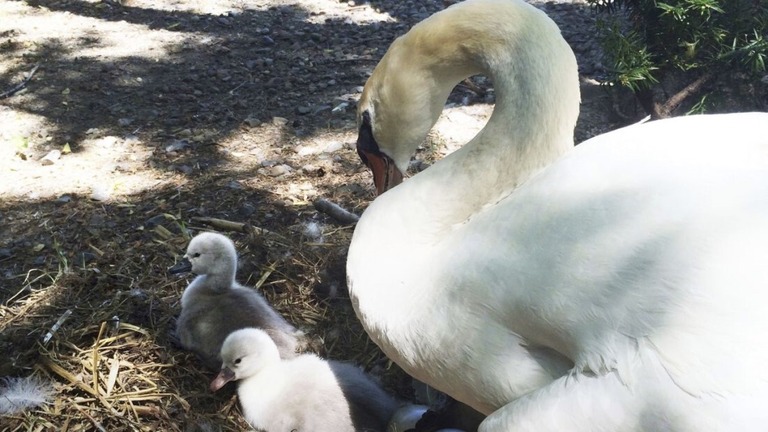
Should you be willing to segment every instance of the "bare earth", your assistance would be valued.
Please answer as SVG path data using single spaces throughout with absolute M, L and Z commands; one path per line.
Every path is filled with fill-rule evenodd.
M 359 215 L 373 198 L 372 179 L 355 154 L 355 103 L 369 73 L 394 38 L 450 1 L 372 1 L 359 4 L 329 0 L 204 0 L 176 1 L 0 0 L 0 93 L 14 86 L 39 65 L 24 89 L 0 101 L 0 353 L 0 377 L 40 376 L 54 382 L 54 402 L 31 411 L 0 418 L 0 430 L 245 430 L 231 388 L 219 395 L 207 392 L 212 373 L 201 368 L 193 356 L 175 347 L 169 337 L 187 279 L 171 277 L 165 272 L 182 254 L 190 237 L 202 229 L 223 230 L 235 240 L 242 257 L 237 280 L 259 288 L 281 313 L 313 337 L 315 351 L 326 357 L 355 362 L 382 379 L 387 389 L 404 399 L 413 399 L 409 379 L 369 341 L 353 314 L 345 290 L 344 260 L 352 229 L 314 208 L 313 201 L 324 197 Z M 555 17 L 579 58 L 583 81 L 583 111 L 576 135 L 577 142 L 617 126 L 608 96 L 595 82 L 601 72 L 590 12 L 581 1 L 537 4 Z M 477 76 L 470 85 L 459 85 L 449 100 L 450 106 L 416 158 L 415 169 L 423 168 L 472 137 L 490 115 L 493 99 L 492 82 Z M 45 337 L 58 318 L 66 318 L 53 336 Z M 231 222 L 217 225 L 205 217 Z

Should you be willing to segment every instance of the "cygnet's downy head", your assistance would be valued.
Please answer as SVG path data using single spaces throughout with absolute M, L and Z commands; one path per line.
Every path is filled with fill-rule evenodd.
M 267 333 L 260 329 L 252 328 L 245 328 L 230 333 L 224 341 L 221 349 L 222 369 L 216 378 L 211 382 L 210 387 L 212 391 L 216 391 L 229 382 L 248 378 L 257 374 L 266 366 L 270 364 L 280 362 L 280 356 L 276 345 Z
M 227 237 L 221 234 L 209 232 L 205 232 L 197 235 L 190 241 L 183 261 L 170 269 L 170 273 L 180 273 L 190 271 L 199 275 L 206 275 L 229 274 L 234 272 L 237 261 L 237 253 L 233 242 Z

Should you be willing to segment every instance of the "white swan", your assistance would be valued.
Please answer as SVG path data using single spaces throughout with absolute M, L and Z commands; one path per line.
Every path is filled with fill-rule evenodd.
M 376 199 L 364 213 L 354 232 L 347 263 L 349 292 L 357 314 L 369 335 L 391 359 L 413 376 L 488 415 L 480 431 L 755 431 L 768 429 L 768 183 L 768 113 L 692 116 L 629 127 L 594 138 L 574 148 L 572 138 L 578 112 L 579 90 L 575 57 L 552 21 L 536 9 L 518 0 L 467 0 L 432 16 L 393 43 L 368 81 L 358 106 L 360 129 L 358 151 L 373 172 L 380 193 L 397 183 L 410 158 L 437 118 L 452 87 L 468 75 L 482 72 L 493 79 L 498 102 L 486 127 L 464 147 Z
M 227 237 L 219 233 L 205 232 L 197 235 L 189 243 L 185 257 L 187 262 L 170 270 L 175 273 L 189 270 L 198 275 L 188 286 L 182 294 L 181 301 L 182 310 L 177 320 L 176 332 L 182 347 L 198 354 L 208 368 L 219 370 L 221 366 L 220 352 L 223 341 L 233 331 L 247 327 L 255 327 L 263 329 L 275 340 L 283 357 L 294 357 L 298 349 L 304 344 L 304 335 L 277 313 L 256 290 L 236 283 L 237 254 L 233 242 Z
M 221 354 L 223 365 L 220 373 L 211 383 L 211 390 L 216 391 L 230 381 L 239 380 L 237 392 L 244 416 L 251 426 L 269 432 L 309 431 L 316 432 L 352 432 L 356 431 L 383 432 L 397 407 L 395 400 L 370 379 L 361 369 L 349 364 L 323 360 L 313 354 L 303 354 L 293 358 L 282 360 L 272 339 L 261 329 L 247 328 L 232 332 L 223 343 Z

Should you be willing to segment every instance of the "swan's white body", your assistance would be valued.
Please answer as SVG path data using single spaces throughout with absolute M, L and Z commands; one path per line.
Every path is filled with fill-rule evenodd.
M 374 341 L 408 373 L 488 415 L 480 431 L 756 431 L 768 429 L 768 265 L 768 114 L 699 116 L 660 121 L 621 129 L 572 147 L 572 134 L 578 111 L 578 86 L 575 59 L 554 25 L 544 14 L 517 0 L 469 0 L 433 16 L 394 43 L 366 85 L 358 110 L 369 113 L 372 134 L 380 148 L 402 169 L 435 120 L 451 87 L 464 76 L 482 71 L 493 78 L 498 96 L 495 111 L 486 127 L 462 149 L 373 201 L 358 224 L 350 247 L 347 270 L 350 295 L 359 318 Z

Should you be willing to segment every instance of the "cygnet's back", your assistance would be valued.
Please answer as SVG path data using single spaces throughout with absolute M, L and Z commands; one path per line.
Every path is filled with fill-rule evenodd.
M 282 357 L 287 358 L 295 356 L 303 334 L 290 324 L 268 304 L 264 298 L 255 290 L 238 284 L 235 280 L 237 257 L 234 245 L 230 239 L 218 233 L 201 233 L 192 239 L 188 247 L 185 257 L 191 265 L 191 270 L 198 275 L 185 290 L 181 299 L 182 310 L 177 321 L 177 335 L 182 346 L 198 354 L 209 368 L 217 370 L 221 367 L 220 352 L 223 341 L 233 331 L 247 327 L 260 328 L 267 332 L 276 344 Z
M 223 344 L 221 356 L 223 360 L 222 371 L 211 384 L 211 390 L 218 390 L 228 381 L 239 380 L 238 395 L 244 416 L 251 426 L 270 432 L 286 431 L 341 432 L 384 431 L 389 420 L 397 407 L 395 400 L 383 390 L 358 368 L 348 364 L 326 361 L 312 354 L 304 354 L 291 359 L 281 360 L 273 341 L 263 331 L 256 329 L 241 329 L 231 334 Z

